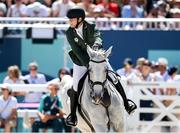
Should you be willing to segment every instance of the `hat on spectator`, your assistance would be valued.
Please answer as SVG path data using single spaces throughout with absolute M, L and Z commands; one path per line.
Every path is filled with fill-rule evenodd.
M 145 60 L 142 65 L 151 67 L 152 65 L 151 61 L 147 60 Z
M 81 8 L 74 8 L 69 10 L 68 9 L 67 16 L 67 17 L 71 19 L 72 18 L 80 18 L 84 19 L 85 17 L 85 11 Z
M 177 66 L 173 66 L 169 68 L 168 71 L 168 75 L 172 76 L 171 75 L 178 71 L 178 67 Z
M 142 64 L 146 59 L 143 57 L 141 57 L 137 59 L 136 64 L 138 65 L 142 65 Z
M 132 60 L 131 58 L 127 58 L 125 59 L 123 64 L 125 65 L 129 64 L 127 65 L 133 65 Z
M 12 92 L 12 90 L 9 84 L 7 83 L 5 83 L 0 86 L 1 90 L 4 89 L 9 90 L 7 91 Z
M 167 66 L 168 64 L 168 60 L 166 58 L 162 57 L 160 58 L 159 58 L 157 62 L 159 66 L 160 65 Z
M 170 11 L 170 13 L 175 14 L 180 14 L 180 9 L 178 8 L 171 8 Z

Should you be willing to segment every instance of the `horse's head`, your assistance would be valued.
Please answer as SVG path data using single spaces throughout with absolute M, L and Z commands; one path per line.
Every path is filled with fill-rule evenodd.
M 107 74 L 108 72 L 107 58 L 110 54 L 112 49 L 112 47 L 111 47 L 106 51 L 101 50 L 95 51 L 88 46 L 87 49 L 88 54 L 90 58 L 88 69 L 89 75 L 89 81 L 92 92 L 91 90 L 91 97 L 93 98 L 93 102 L 96 104 L 99 104 L 103 96 L 105 87 L 106 87 Z

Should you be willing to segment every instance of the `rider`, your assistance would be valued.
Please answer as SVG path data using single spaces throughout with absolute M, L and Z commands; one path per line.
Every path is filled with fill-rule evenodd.
M 72 50 L 69 53 L 70 56 L 74 64 L 73 65 L 73 91 L 71 95 L 70 94 L 71 108 L 71 112 L 67 118 L 66 121 L 67 125 L 74 126 L 78 125 L 77 124 L 76 108 L 78 103 L 78 96 L 77 92 L 78 86 L 79 81 L 82 77 L 87 71 L 87 67 L 89 62 L 89 57 L 87 51 L 87 45 L 96 50 L 102 48 L 102 40 L 100 36 L 100 32 L 95 28 L 95 24 L 90 23 L 86 21 L 85 20 L 85 13 L 83 9 L 79 8 L 73 8 L 68 11 L 67 16 L 69 18 L 69 22 L 70 26 L 66 32 L 66 36 Z M 136 105 L 132 101 L 127 99 L 126 95 L 120 82 L 116 82 L 115 86 L 117 90 L 123 98 L 124 104 L 126 111 L 130 114 L 136 109 Z

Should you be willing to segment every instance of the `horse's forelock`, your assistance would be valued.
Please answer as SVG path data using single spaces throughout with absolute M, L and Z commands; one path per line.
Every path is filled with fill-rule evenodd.
M 96 58 L 105 58 L 106 56 L 105 51 L 101 49 L 97 51 L 94 51 L 93 53 L 93 57 Z

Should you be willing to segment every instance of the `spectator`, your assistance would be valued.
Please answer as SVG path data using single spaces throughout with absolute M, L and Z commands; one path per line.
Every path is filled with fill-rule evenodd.
M 43 2 L 43 6 L 44 5 L 49 8 L 53 7 L 52 6 L 52 3 L 56 0 L 43 0 L 42 4 Z
M 159 9 L 157 4 L 154 4 L 150 11 L 149 10 L 149 15 L 148 13 L 147 18 L 158 18 L 158 13 Z
M 63 130 L 62 124 L 60 120 L 60 118 L 62 118 L 64 114 L 63 109 L 62 111 L 62 106 L 61 102 L 58 97 L 57 94 L 59 88 L 58 84 L 52 83 L 48 85 L 48 89 L 50 92 L 50 93 L 43 96 L 40 102 L 39 110 L 38 115 L 40 119 L 40 120 L 34 122 L 32 126 L 32 132 L 38 132 L 39 130 L 39 128 L 53 128 L 53 131 L 56 132 L 62 132 Z
M 144 12 L 143 8 L 138 7 L 137 4 L 137 0 L 130 0 L 129 3 L 129 5 L 126 5 L 122 7 L 122 11 L 121 14 L 122 18 L 143 18 L 144 16 Z M 140 29 L 142 28 L 139 28 L 143 26 L 136 24 L 138 23 L 132 22 L 123 22 L 123 28 L 128 29 L 133 28 L 131 27 L 135 28 L 135 27 L 139 29 Z
M 166 81 L 170 83 L 171 82 L 180 82 L 180 75 L 177 74 L 178 70 L 178 67 L 177 66 L 173 66 L 169 68 L 168 71 L 169 79 Z M 165 94 L 168 95 L 174 95 L 179 94 L 179 89 L 180 88 L 176 89 L 169 88 L 168 90 L 167 88 Z
M 96 6 L 96 5 L 92 3 L 92 0 L 81 0 L 83 1 L 77 4 L 80 8 L 84 9 L 86 16 L 87 17 L 93 17 L 94 13 L 93 15 L 94 11 L 94 10 Z
M 133 68 L 133 63 L 131 59 L 130 58 L 126 58 L 124 61 L 123 66 L 124 64 L 124 67 L 117 70 L 117 73 L 122 77 L 126 77 L 126 78 L 132 74 L 133 73 L 135 73 L 135 70 Z
M 157 2 L 158 8 L 158 18 L 165 18 L 167 14 L 167 6 L 165 1 L 164 0 L 160 0 Z
M 28 69 L 29 67 L 29 71 L 30 73 L 24 77 L 26 78 L 24 79 L 27 79 L 30 84 L 45 84 L 46 83 L 46 79 L 44 74 L 42 74 L 38 73 L 38 64 L 36 62 L 32 62 L 30 63 Z
M 169 78 L 168 71 L 167 73 L 167 68 L 168 62 L 166 58 L 161 58 L 163 57 L 159 58 L 156 65 L 158 65 L 158 71 L 154 73 L 154 80 L 157 81 L 167 81 Z M 164 95 L 164 89 L 162 88 L 156 88 L 155 91 L 156 91 L 155 94 L 160 95 Z
M 145 60 L 142 65 L 142 70 L 141 74 L 140 81 L 146 81 L 150 82 L 154 81 L 154 74 L 151 73 L 151 68 L 152 64 L 149 60 Z M 144 120 L 148 121 L 146 120 L 150 121 L 153 120 L 153 113 L 140 113 L 140 120 Z M 140 107 L 144 107 L 153 108 L 153 104 L 152 100 L 140 100 Z M 149 93 L 154 93 L 154 90 L 153 90 L 149 88 L 148 89 L 147 91 L 151 92 Z M 146 92 L 142 91 L 141 90 L 142 94 L 143 95 L 147 95 Z
M 4 128 L 4 132 L 11 132 L 11 129 L 15 127 L 16 127 L 17 111 L 17 99 L 15 97 L 11 96 L 11 93 L 12 91 L 9 85 L 9 84 L 6 83 L 1 86 L 2 94 L 0 97 L 0 125 L 1 129 L 2 127 Z
M 3 83 L 16 84 L 25 84 L 26 81 L 25 81 L 21 75 L 21 73 L 18 66 L 15 65 L 13 66 L 8 67 L 8 76 L 5 77 L 3 81 Z M 18 102 L 22 102 L 24 99 L 25 92 L 13 92 L 12 96 L 13 95 L 16 96 L 18 101 Z
M 143 18 L 144 17 L 143 10 L 143 9 L 137 6 L 137 0 L 130 0 L 129 3 L 129 5 L 127 5 L 123 6 L 122 11 L 122 17 L 125 18 Z
M 16 84 L 24 84 L 24 81 L 22 75 L 21 77 L 21 73 L 18 66 L 14 65 L 9 67 L 8 68 L 8 76 L 5 77 L 3 81 L 3 83 Z
M 172 18 L 180 18 L 180 9 L 178 8 L 172 8 L 171 10 L 170 8 L 170 13 Z
M 57 76 L 59 77 L 52 80 L 48 82 L 50 83 L 54 83 L 59 84 L 60 89 L 62 86 L 62 89 L 65 85 L 64 81 L 61 79 L 66 75 L 70 75 L 70 72 L 65 68 L 61 68 L 60 70 L 59 68 L 58 75 Z M 61 121 L 62 119 L 62 123 L 65 129 L 65 132 L 71 132 L 72 130 L 72 128 L 71 127 L 66 125 L 65 121 L 62 117 Z M 63 101 L 63 100 L 67 102 L 66 99 L 62 99 L 62 103 Z
M 26 5 L 22 4 L 22 0 L 15 0 L 15 4 L 14 5 L 10 5 L 12 6 L 8 9 L 7 16 L 8 17 L 26 17 L 27 16 L 26 13 L 27 8 Z
M 8 10 L 11 6 L 12 5 L 16 2 L 13 0 L 0 0 L 0 1 L 6 5 L 6 6 Z
M 140 80 L 143 81 L 154 81 L 154 74 L 151 73 L 151 68 L 152 64 L 149 60 L 145 60 L 142 65 L 142 68 Z
M 141 57 L 136 60 L 136 65 L 135 70 L 136 68 L 137 73 L 140 73 L 142 72 L 142 68 L 143 64 L 146 59 L 143 57 Z M 138 74 L 138 75 L 139 75 L 140 74 Z
M 48 8 L 44 5 L 43 5 L 39 2 L 33 2 L 35 3 L 31 3 L 31 4 L 27 6 L 27 16 L 30 17 L 46 17 L 50 16 L 50 12 Z
M 63 1 L 59 0 L 57 1 L 55 1 L 52 6 L 53 16 L 54 17 L 65 17 L 67 13 L 68 10 L 74 7 L 75 7 L 75 3 L 70 0 L 61 0 Z
M 157 62 L 158 64 L 158 70 L 160 71 L 155 72 L 155 77 L 156 75 L 155 79 L 156 77 L 156 81 L 167 81 L 169 77 L 167 70 L 168 62 L 166 58 L 159 58 Z
M 0 17 L 5 17 L 6 15 L 7 9 L 5 4 L 1 2 L 0 3 Z
M 108 5 L 108 13 L 110 14 L 114 17 L 119 17 L 120 16 L 119 12 L 120 14 L 120 8 L 118 4 L 118 1 L 116 0 L 109 0 Z
M 66 75 L 70 75 L 69 71 L 65 68 L 61 68 L 60 70 L 59 68 L 58 75 L 57 74 L 58 78 L 56 78 L 48 82 L 51 83 L 51 82 L 54 83 L 60 83 L 62 79 L 63 76 Z
M 46 83 L 46 79 L 44 74 L 42 74 L 38 73 L 38 64 L 35 62 L 31 62 L 29 65 L 29 71 L 30 73 L 24 77 L 28 82 L 30 84 L 44 84 Z M 39 102 L 42 95 L 42 93 L 40 92 L 30 92 L 32 93 L 28 93 L 25 97 L 25 102 Z

